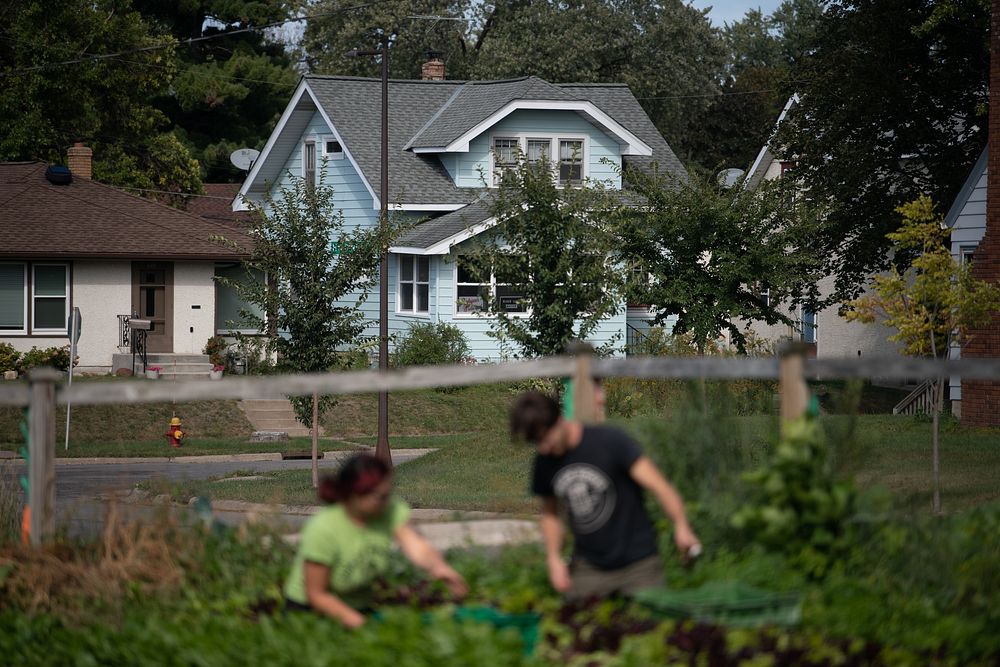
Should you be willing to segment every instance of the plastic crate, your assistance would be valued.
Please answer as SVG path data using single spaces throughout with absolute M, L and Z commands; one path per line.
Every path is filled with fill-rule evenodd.
M 503 612 L 490 606 L 462 606 L 457 608 L 454 613 L 454 618 L 459 621 L 468 620 L 489 623 L 498 628 L 515 628 L 519 633 L 522 640 L 525 655 L 529 655 L 533 652 L 538 640 L 541 615 L 533 612 L 512 614 Z
M 795 626 L 801 621 L 801 596 L 796 593 L 773 593 L 739 582 L 710 582 L 696 589 L 674 590 L 663 588 L 655 588 L 637 592 L 633 599 L 651 610 L 657 616 L 676 619 L 687 618 L 736 627 L 756 627 L 764 625 Z

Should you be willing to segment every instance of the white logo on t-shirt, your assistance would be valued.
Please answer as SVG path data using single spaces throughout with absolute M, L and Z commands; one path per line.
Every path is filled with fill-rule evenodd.
M 615 507 L 616 499 L 615 487 L 607 475 L 601 469 L 589 464 L 574 463 L 565 467 L 556 474 L 553 480 L 553 487 L 556 494 L 567 506 L 576 532 L 583 534 L 591 533 L 601 528 L 609 519 Z

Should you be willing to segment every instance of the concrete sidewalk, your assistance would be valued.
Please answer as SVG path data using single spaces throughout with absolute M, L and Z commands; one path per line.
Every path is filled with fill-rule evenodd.
M 447 509 L 413 508 L 410 517 L 413 527 L 437 549 L 443 551 L 456 548 L 487 547 L 541 542 L 541 535 L 537 520 L 500 513 Z M 288 531 L 284 536 L 285 541 L 293 545 L 298 543 L 301 528 L 311 515 L 323 508 L 323 505 L 290 505 L 255 503 L 227 500 L 211 500 L 212 517 L 227 525 L 262 522 L 282 532 Z M 155 506 L 169 503 L 168 497 L 133 491 L 128 495 L 116 497 L 128 505 Z M 181 511 L 190 511 L 184 503 L 175 502 L 170 505 Z M 195 498 L 187 504 L 193 507 Z
M 239 462 L 282 461 L 282 453 L 259 453 L 207 455 L 192 455 L 153 457 L 57 457 L 55 461 L 56 465 L 132 464 L 167 463 L 214 463 Z M 417 448 L 409 449 L 401 448 L 392 450 L 393 455 L 404 457 L 419 457 L 437 450 L 433 448 Z M 353 450 L 334 450 L 322 452 L 324 459 L 335 459 L 342 458 L 362 452 Z M 21 461 L 19 454 L 12 452 L 0 451 L 0 459 Z

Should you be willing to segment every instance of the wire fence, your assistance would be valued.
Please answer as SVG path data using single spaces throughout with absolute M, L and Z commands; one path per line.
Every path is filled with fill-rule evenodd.
M 574 378 L 574 416 L 587 422 L 597 417 L 592 378 L 626 377 L 644 379 L 730 380 L 749 379 L 778 381 L 781 417 L 788 420 L 803 414 L 809 399 L 805 380 L 862 379 L 902 380 L 958 378 L 1000 381 L 1000 359 L 974 359 L 940 360 L 898 357 L 878 359 L 806 359 L 801 349 L 790 347 L 781 356 L 768 358 L 722 357 L 673 358 L 669 357 L 594 358 L 588 347 L 580 347 L 575 355 L 496 364 L 424 366 L 388 371 L 372 370 L 347 372 L 231 378 L 222 381 L 194 380 L 178 383 L 136 382 L 63 384 L 63 374 L 47 367 L 30 372 L 27 383 L 0 383 L 0 405 L 29 406 L 29 474 L 30 538 L 38 545 L 55 533 L 55 418 L 57 405 L 133 404 L 150 402 L 243 399 L 278 399 L 291 396 L 352 394 L 503 383 L 538 378 Z

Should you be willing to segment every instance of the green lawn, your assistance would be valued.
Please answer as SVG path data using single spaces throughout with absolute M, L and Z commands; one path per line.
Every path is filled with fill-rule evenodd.
M 171 417 L 176 414 L 182 418 L 184 431 L 192 440 L 245 439 L 252 431 L 252 427 L 235 401 L 201 401 L 185 403 L 154 403 L 123 405 L 82 405 L 72 407 L 70 437 L 71 449 L 76 445 L 94 446 L 98 451 L 116 444 L 124 452 L 128 451 L 131 444 L 158 441 L 165 443 L 165 437 L 160 438 L 167 430 Z M 21 410 L 7 406 L 0 406 L 0 449 L 16 450 L 23 442 L 18 425 L 23 416 Z M 66 420 L 65 407 L 59 407 L 56 416 L 57 444 L 62 445 Z
M 493 431 L 449 436 L 393 437 L 393 447 L 433 447 L 439 450 L 397 468 L 397 487 L 399 494 L 415 507 L 514 512 L 532 512 L 537 504 L 527 495 L 532 451 L 510 444 L 503 429 Z M 855 478 L 861 488 L 883 487 L 891 493 L 896 509 L 921 512 L 930 508 L 931 486 L 930 423 L 920 418 L 862 415 L 855 422 L 856 443 L 837 447 L 839 468 Z M 949 421 L 942 430 L 941 470 L 943 506 L 946 512 L 958 512 L 1000 497 L 1000 430 L 967 429 Z M 219 482 L 188 482 L 176 488 L 179 499 L 203 493 L 215 498 L 296 504 L 316 504 L 308 470 L 271 473 L 265 479 Z M 724 446 L 739 446 L 747 449 L 746 465 L 753 465 L 763 454 L 776 426 L 772 417 L 740 417 L 725 425 L 732 432 L 732 440 Z M 671 442 L 650 442 L 649 418 L 621 423 L 634 432 L 661 461 L 661 449 L 670 450 Z M 830 438 L 840 441 L 851 427 L 850 417 L 823 417 Z M 687 455 L 688 468 L 698 470 L 699 460 Z M 709 447 L 706 468 L 715 456 Z M 678 434 L 674 441 L 690 447 Z M 370 437 L 356 440 L 371 445 Z

